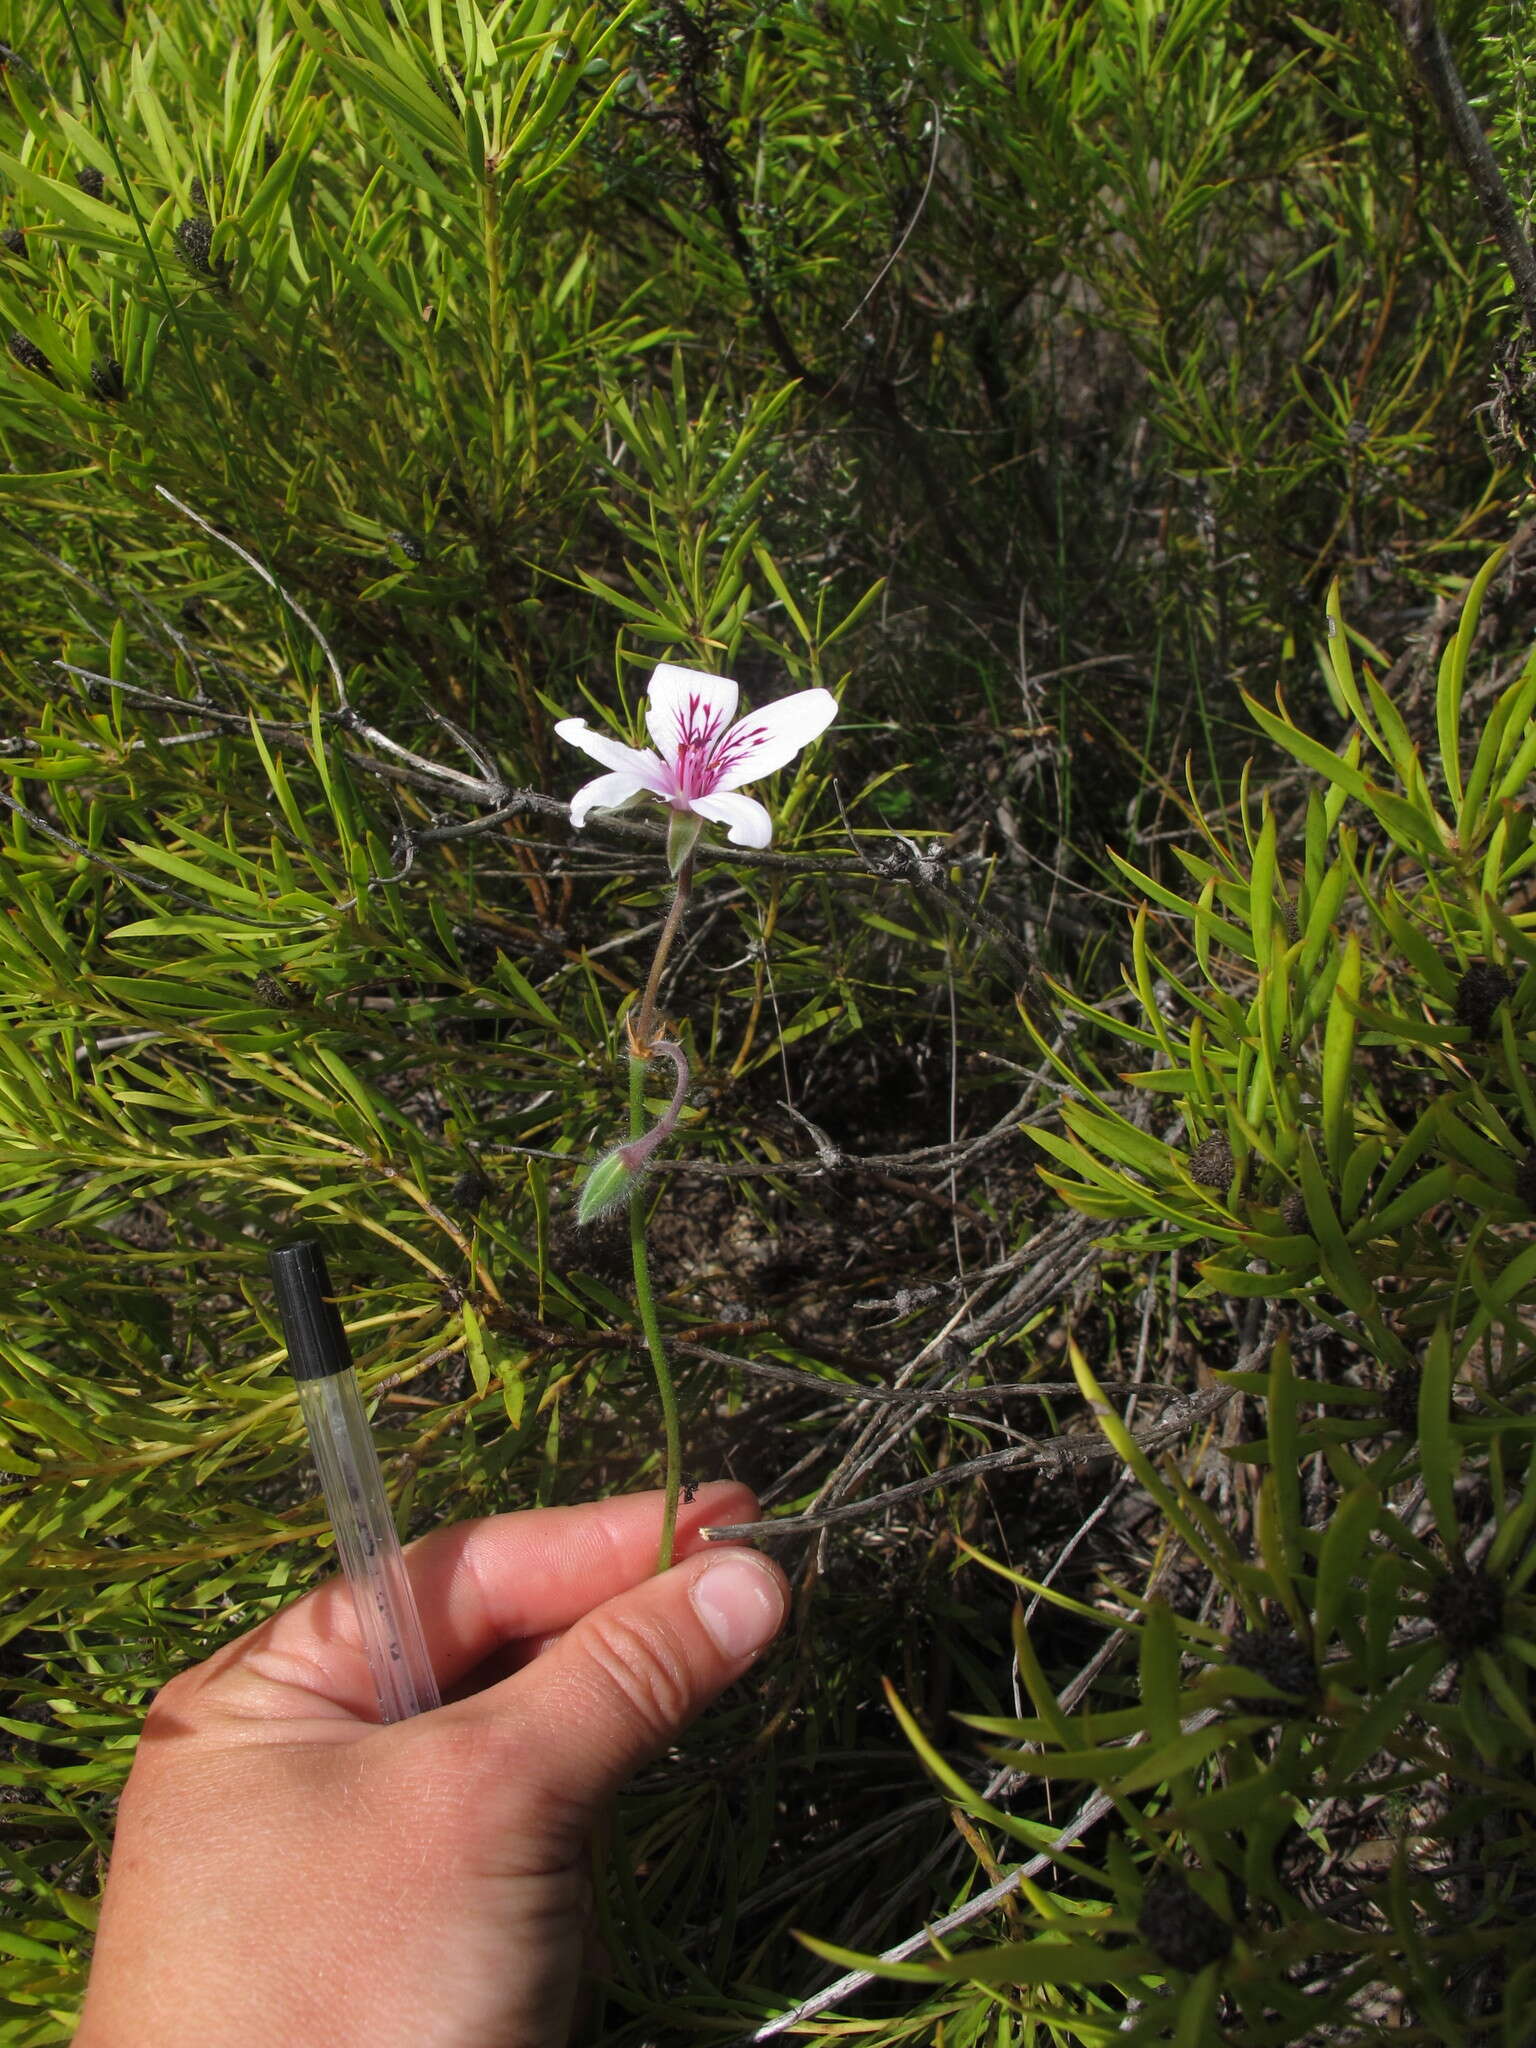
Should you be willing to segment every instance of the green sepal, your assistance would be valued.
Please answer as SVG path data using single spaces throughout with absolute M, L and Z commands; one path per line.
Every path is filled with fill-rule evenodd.
M 696 812 L 673 809 L 670 818 L 667 848 L 669 871 L 675 878 L 693 851 L 702 829 L 703 821 Z

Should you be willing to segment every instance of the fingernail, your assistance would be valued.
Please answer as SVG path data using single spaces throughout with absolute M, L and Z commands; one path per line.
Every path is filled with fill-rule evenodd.
M 749 1552 L 737 1551 L 710 1563 L 691 1586 L 691 1598 L 704 1625 L 719 1651 L 730 1660 L 756 1653 L 776 1634 L 784 1615 L 784 1597 L 780 1582 L 768 1564 Z

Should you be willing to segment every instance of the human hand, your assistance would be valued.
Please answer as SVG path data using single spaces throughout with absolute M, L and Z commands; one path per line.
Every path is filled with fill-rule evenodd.
M 504 1516 L 446 1528 L 409 1547 L 406 1561 L 446 1705 L 407 1722 L 382 1727 L 348 1589 L 338 1578 L 167 1684 L 152 1703 L 120 1810 L 91 1983 L 75 2048 L 506 2048 L 563 2048 L 569 2037 L 586 1934 L 589 1833 L 606 1800 L 745 1669 L 781 1626 L 788 1590 L 777 1566 L 743 1547 L 706 1545 L 703 1526 L 752 1519 L 756 1505 L 744 1487 L 708 1485 L 678 1515 L 676 1566 L 653 1577 L 663 1506 L 657 1493 Z

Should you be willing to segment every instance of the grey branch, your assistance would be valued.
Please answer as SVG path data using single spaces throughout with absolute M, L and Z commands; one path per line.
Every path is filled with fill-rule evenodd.
M 676 1340 L 672 1347 L 677 1353 L 816 1395 L 875 1405 L 898 1406 L 924 1403 L 942 1408 L 974 1406 L 1021 1397 L 1047 1399 L 1079 1396 L 1077 1382 L 996 1382 L 981 1386 L 947 1389 L 937 1397 L 930 1386 L 898 1388 L 830 1378 L 826 1375 L 765 1360 L 748 1358 L 696 1343 Z M 1128 1382 L 1100 1382 L 1101 1390 L 1174 1401 L 1188 1398 L 1182 1389 Z M 774 1529 L 785 1527 L 784 1522 L 774 1522 Z
M 155 486 L 157 493 L 202 530 L 248 565 L 309 632 L 330 670 L 340 711 L 345 712 L 348 729 L 433 781 L 475 799 L 499 806 L 509 793 L 499 777 L 469 776 L 409 751 L 361 718 L 349 704 L 344 676 L 335 655 L 319 626 L 255 556 L 230 538 L 160 484 Z
M 1058 1472 L 1083 1471 L 1119 1461 L 1119 1454 L 1106 1439 L 1085 1434 L 1017 1445 L 945 1468 L 865 1499 L 798 1516 L 767 1519 L 740 1525 L 711 1526 L 704 1533 L 710 1541 L 738 1541 L 799 1536 L 867 1519 L 891 1507 L 944 1486 L 1002 1469 L 1046 1466 Z M 1190 1395 L 1173 1411 L 1134 1435 L 1137 1445 L 1153 1453 L 1173 1442 L 1194 1423 L 1210 1417 L 1235 1396 L 1236 1388 L 1221 1387 Z M 956 1397 L 947 1391 L 936 1398 L 943 1403 Z M 925 1391 L 930 1401 L 935 1398 L 930 1388 Z
M 880 1963 L 905 1962 L 998 1907 L 1023 1882 L 1040 1874 L 1060 1851 L 1070 1848 L 1116 1804 L 1112 1790 L 1092 1793 L 1048 1847 L 1026 1862 L 1008 1869 L 994 1884 L 945 1916 L 881 1954 Z M 727 2048 L 773 2039 L 828 2008 L 842 2003 L 878 1978 L 878 1970 L 853 1970 L 753 2032 L 727 2043 Z M 1181 1724 L 1181 1733 L 1192 1733 L 1215 1719 L 1217 1708 L 1203 1709 Z M 1139 1734 L 1127 1747 L 1128 1751 L 1146 1739 Z

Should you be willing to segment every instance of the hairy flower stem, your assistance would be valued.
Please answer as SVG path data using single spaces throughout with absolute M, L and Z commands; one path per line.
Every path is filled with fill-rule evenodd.
M 656 950 L 635 1022 L 630 1027 L 631 1045 L 639 1048 L 643 1059 L 648 1056 L 655 1028 L 656 1007 L 661 979 L 672 944 L 680 927 L 690 892 L 693 874 L 693 856 L 690 852 L 678 872 L 674 898 L 658 940 Z
M 651 1290 L 645 1235 L 645 1190 L 643 1180 L 637 1180 L 629 1195 L 631 1253 L 637 1307 L 651 1357 L 662 1409 L 665 1441 L 663 1529 L 658 1554 L 657 1572 L 665 1571 L 672 1562 L 676 1519 L 681 1483 L 681 1436 L 674 1385 Z M 678 870 L 674 898 L 659 938 L 636 1020 L 628 1027 L 632 1052 L 629 1063 L 631 1143 L 645 1136 L 645 1081 L 654 1035 L 658 993 L 668 954 L 681 924 L 691 888 L 694 858 L 690 852 Z M 687 1070 L 679 1052 L 677 1095 L 672 1106 L 674 1119 L 686 1086 Z
M 681 1440 L 675 1389 L 651 1290 L 645 1235 L 645 1183 L 639 1179 L 629 1195 L 630 1243 L 637 1306 L 651 1358 L 662 1409 L 665 1441 L 664 1485 L 665 1489 L 664 1515 L 656 1571 L 665 1572 L 672 1562 L 676 1519 L 681 1483 Z M 649 1062 L 632 1054 L 629 1062 L 631 1139 L 639 1139 L 645 1132 L 645 1082 Z M 671 919 L 658 947 L 659 958 L 675 920 Z M 686 874 L 680 881 L 676 912 L 685 892 Z
M 673 1098 L 668 1108 L 654 1125 L 640 1137 L 619 1148 L 616 1156 L 627 1173 L 637 1173 L 675 1130 L 690 1084 L 690 1068 L 681 1047 L 668 1039 L 657 1037 L 651 1041 L 650 1058 L 662 1057 L 671 1061 L 676 1077 Z

